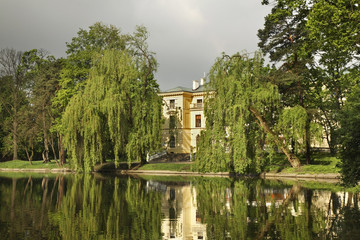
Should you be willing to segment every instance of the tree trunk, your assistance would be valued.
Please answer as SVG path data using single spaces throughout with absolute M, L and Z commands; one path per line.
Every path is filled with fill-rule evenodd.
M 43 162 L 45 163 L 49 162 L 49 143 L 47 131 L 46 126 L 46 122 L 45 109 L 43 108 L 42 116 L 43 124 L 43 129 L 44 145 L 44 150 L 42 156 L 43 154 Z
M 66 163 L 65 152 L 64 147 L 62 141 L 62 136 L 63 135 L 59 134 L 59 156 L 61 165 L 62 165 Z
M 330 150 L 330 154 L 333 156 L 334 156 L 336 152 L 335 145 L 335 140 L 336 138 L 334 134 L 335 134 L 333 130 L 333 126 L 330 119 L 328 117 L 327 113 L 320 107 L 321 110 L 323 115 L 325 118 L 325 123 L 323 123 L 325 129 L 326 139 Z
M 52 150 L 54 158 L 54 159 L 57 163 L 57 156 L 54 146 L 54 141 L 52 136 L 51 134 L 51 139 L 50 143 Z
M 34 153 L 33 149 L 32 148 L 31 155 L 29 155 L 29 152 L 27 147 L 25 147 L 25 151 L 29 162 L 30 164 L 31 165 L 32 165 L 32 161 Z
M 254 108 L 251 105 L 249 108 L 250 112 L 252 112 L 259 121 L 261 125 L 265 131 L 273 136 L 276 144 L 277 144 L 286 156 L 292 167 L 297 168 L 301 166 L 300 161 L 297 157 L 296 155 L 292 154 L 290 150 L 283 144 L 278 135 L 273 132 L 262 117 L 260 113 Z
M 52 150 L 53 154 L 55 162 L 56 162 L 57 166 L 60 166 L 61 164 L 60 162 L 59 164 L 56 153 L 54 146 L 54 141 L 52 136 L 50 133 L 51 139 L 50 143 Z
M 306 123 L 305 129 L 305 133 L 306 149 L 306 162 L 307 164 L 311 164 L 311 146 L 310 129 L 310 119 L 308 116 L 308 119 Z
M 13 160 L 17 160 L 18 158 L 18 154 L 17 133 L 18 122 L 17 121 L 17 112 L 15 108 L 14 112 L 13 127 Z

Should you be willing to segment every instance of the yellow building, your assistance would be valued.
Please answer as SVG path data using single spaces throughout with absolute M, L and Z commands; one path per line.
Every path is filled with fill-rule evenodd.
M 163 99 L 163 113 L 165 120 L 162 130 L 162 134 L 163 144 L 169 153 L 187 153 L 195 152 L 197 143 L 201 130 L 205 129 L 204 102 L 204 98 L 206 94 L 205 79 L 203 78 L 199 81 L 193 81 L 193 88 L 178 87 L 159 93 L 159 94 Z

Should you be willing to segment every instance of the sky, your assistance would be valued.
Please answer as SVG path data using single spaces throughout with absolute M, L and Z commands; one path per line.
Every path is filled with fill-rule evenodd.
M 80 28 L 85 29 L 97 22 L 101 22 L 107 25 L 113 25 L 120 29 L 122 33 L 133 33 L 137 25 L 144 25 L 151 35 L 148 41 L 149 49 L 155 53 L 159 65 L 156 77 L 162 91 L 179 86 L 192 88 L 192 80 L 198 80 L 208 73 L 215 60 L 224 52 L 230 55 L 239 52 L 253 52 L 258 50 L 257 43 L 258 43 L 257 32 L 264 25 L 264 17 L 271 11 L 271 7 L 261 5 L 261 0 L 0 0 L 0 49 L 7 48 L 12 48 L 23 51 L 39 48 L 47 50 L 56 57 L 66 57 L 66 43 L 76 36 Z

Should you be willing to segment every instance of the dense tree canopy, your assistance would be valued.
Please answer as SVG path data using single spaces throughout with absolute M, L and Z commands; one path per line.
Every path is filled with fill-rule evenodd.
M 161 107 L 161 98 L 157 95 L 158 87 L 152 73 L 156 70 L 156 63 L 152 54 L 147 49 L 146 41 L 147 35 L 146 29 L 139 27 L 134 36 L 129 37 L 128 50 L 111 49 L 97 52 L 93 57 L 89 77 L 84 83 L 84 88 L 72 97 L 63 115 L 61 124 L 66 147 L 72 163 L 79 169 L 91 170 L 96 164 L 102 162 L 107 155 L 103 154 L 110 149 L 117 165 L 120 158 L 130 161 L 145 161 L 147 152 L 153 152 L 160 147 Z
M 96 23 L 87 29 L 81 29 L 71 42 L 67 43 L 67 59 L 56 59 L 44 50 L 34 49 L 24 53 L 11 49 L 3 49 L 0 53 L 0 110 L 1 114 L 0 145 L 1 151 L 9 156 L 11 150 L 14 159 L 27 157 L 30 162 L 35 158 L 42 157 L 45 163 L 55 158 L 59 165 L 64 164 L 66 151 L 71 163 L 78 169 L 91 170 L 95 164 L 110 158 L 118 163 L 119 159 L 131 161 L 145 161 L 147 154 L 158 150 L 161 142 L 161 99 L 157 94 L 160 89 L 153 76 L 157 68 L 157 63 L 153 52 L 148 50 L 147 40 L 149 35 L 145 27 L 137 27 L 135 34 L 121 34 L 117 27 Z
M 309 39 L 309 34 L 306 28 L 307 17 L 309 13 L 310 9 L 306 1 L 288 1 L 276 1 L 271 13 L 265 19 L 264 28 L 258 31 L 258 35 L 260 41 L 258 45 L 265 54 L 269 54 L 270 60 L 274 63 L 280 63 L 281 65 L 273 75 L 273 80 L 278 87 L 281 94 L 284 107 L 294 107 L 298 105 L 305 109 L 308 116 L 297 120 L 303 120 L 304 129 L 306 134 L 305 141 L 305 150 L 307 162 L 310 163 L 310 140 L 312 139 L 310 128 L 314 106 L 311 91 L 312 87 L 311 82 L 311 77 L 308 66 L 313 63 L 312 48 L 307 44 Z M 293 145 L 297 144 L 293 140 Z
M 26 73 L 25 75 L 30 94 L 28 95 L 29 105 L 23 109 L 23 122 L 22 126 L 23 132 L 23 137 L 25 137 L 24 146 L 28 158 L 31 163 L 34 149 L 34 143 L 36 138 L 42 139 L 43 145 L 42 157 L 44 162 L 50 162 L 50 152 L 52 152 L 52 158 L 57 161 L 56 144 L 58 137 L 58 135 L 51 130 L 55 119 L 52 109 L 52 101 L 56 92 L 59 88 L 60 71 L 62 70 L 63 60 L 61 59 L 56 60 L 53 56 L 49 55 L 45 50 L 39 50 L 35 49 L 24 53 L 22 63 L 22 67 Z M 31 155 L 29 155 L 29 151 L 31 151 Z
M 360 133 L 359 129 L 360 123 L 360 84 L 357 84 L 352 90 L 352 92 L 347 101 L 341 116 L 341 128 L 342 144 L 341 155 L 343 167 L 342 166 L 343 178 L 345 183 L 353 185 L 358 183 L 360 180 Z
M 208 96 L 205 108 L 205 115 L 207 119 L 206 131 L 202 133 L 202 139 L 197 153 L 196 166 L 199 170 L 206 171 L 224 171 L 231 170 L 241 174 L 252 172 L 259 173 L 264 165 L 264 150 L 265 146 L 271 144 L 276 145 L 286 154 L 291 165 L 295 167 L 299 167 L 300 163 L 298 158 L 292 154 L 284 143 L 285 139 L 280 139 L 279 135 L 276 131 L 276 123 L 274 118 L 278 107 L 280 103 L 280 96 L 277 86 L 269 81 L 269 68 L 263 67 L 263 60 L 261 54 L 256 53 L 254 58 L 250 58 L 246 55 L 237 54 L 230 57 L 226 55 L 216 61 L 211 70 L 210 77 L 209 86 L 217 91 Z M 297 125 L 287 125 L 286 128 L 295 128 Z M 288 123 L 283 123 L 284 127 Z
M 12 159 L 19 159 L 18 151 L 19 153 L 19 135 L 18 131 L 19 127 L 20 110 L 27 102 L 25 90 L 26 86 L 26 80 L 24 77 L 24 73 L 21 69 L 21 65 L 23 52 L 7 48 L 0 51 L 0 105 L 4 112 L 3 121 L 1 122 L 1 126 L 4 132 L 4 137 L 2 142 L 3 146 L 3 154 L 8 155 L 12 151 Z
M 343 116 L 350 112 L 351 107 L 346 107 L 348 98 L 354 85 L 358 84 L 359 74 L 360 36 L 359 23 L 359 1 L 350 0 L 340 1 L 312 0 L 278 0 L 271 2 L 273 8 L 271 13 L 266 17 L 264 27 L 258 34 L 260 41 L 259 46 L 270 58 L 274 62 L 283 63 L 274 77 L 279 79 L 277 84 L 287 105 L 291 99 L 286 86 L 280 81 L 287 75 L 286 79 L 296 84 L 301 91 L 293 91 L 294 95 L 300 100 L 300 105 L 306 108 L 310 121 L 321 123 L 331 152 L 334 155 L 341 144 L 347 144 L 343 137 L 345 128 Z M 313 135 L 315 129 L 320 129 L 309 124 L 307 130 Z M 348 147 L 342 146 L 342 156 L 346 155 Z M 263 1 L 263 4 L 270 4 L 270 1 Z M 353 128 L 356 133 L 359 128 Z M 354 100 L 353 94 L 350 99 Z M 342 165 L 346 168 L 346 164 Z

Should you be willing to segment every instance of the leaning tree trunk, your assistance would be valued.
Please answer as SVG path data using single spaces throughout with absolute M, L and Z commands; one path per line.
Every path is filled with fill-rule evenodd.
M 276 143 L 287 157 L 287 158 L 290 163 L 292 167 L 297 168 L 301 166 L 300 161 L 297 156 L 292 153 L 291 152 L 281 141 L 278 135 L 273 132 L 268 125 L 261 115 L 254 107 L 250 106 L 249 108 L 250 112 L 254 114 L 255 117 L 259 120 L 260 124 L 266 132 L 272 135 L 273 136 Z
M 25 151 L 29 162 L 30 164 L 31 165 L 32 165 L 32 161 L 34 153 L 34 151 L 32 147 L 31 150 L 31 154 L 30 156 L 29 151 L 27 147 L 25 147 Z

